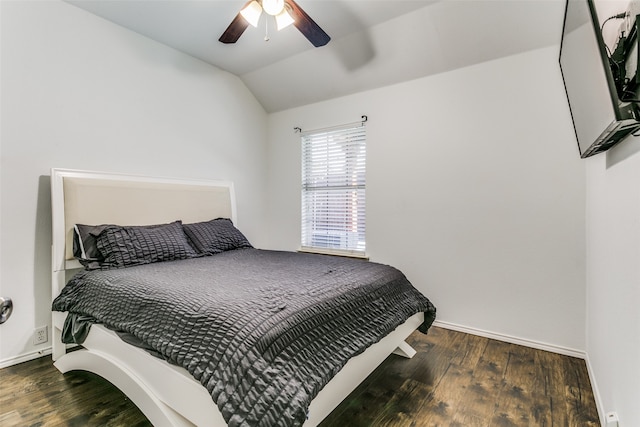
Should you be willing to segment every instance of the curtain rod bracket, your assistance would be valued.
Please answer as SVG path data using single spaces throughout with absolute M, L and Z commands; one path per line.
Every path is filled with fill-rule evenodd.
M 299 127 L 294 127 L 293 130 L 294 128 L 294 133 L 301 133 L 302 131 L 303 130 Z
M 364 123 L 368 121 L 368 116 L 364 115 L 361 116 L 362 122 L 363 123 Z

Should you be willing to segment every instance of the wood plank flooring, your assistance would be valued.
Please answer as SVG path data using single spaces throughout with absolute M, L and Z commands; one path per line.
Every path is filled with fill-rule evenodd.
M 440 328 L 433 327 L 427 336 L 415 331 L 407 341 L 418 351 L 412 360 L 392 355 L 373 373 L 322 423 L 321 427 L 407 426 L 460 427 L 510 427 L 531 426 L 590 427 L 599 425 L 596 407 L 585 364 L 582 360 Z M 50 357 L 46 357 L 0 370 L 0 426 L 115 426 L 140 427 L 151 425 L 135 406 L 120 392 L 106 381 L 90 373 L 74 372 L 62 375 L 52 365 Z

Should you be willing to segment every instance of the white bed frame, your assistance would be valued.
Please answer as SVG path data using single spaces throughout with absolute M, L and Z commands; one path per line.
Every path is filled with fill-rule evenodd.
M 165 223 L 180 219 L 186 223 L 204 221 L 219 217 L 229 217 L 237 225 L 234 188 L 232 182 L 161 178 L 61 169 L 51 169 L 52 210 L 52 297 L 56 297 L 69 279 L 81 266 L 73 257 L 72 249 L 73 227 L 75 223 L 92 224 L 113 223 L 123 225 L 141 225 Z M 113 332 L 100 325 L 93 325 L 82 349 L 67 352 L 67 347 L 60 339 L 66 313 L 53 312 L 53 364 L 63 373 L 73 370 L 83 370 L 95 373 L 108 380 L 126 394 L 155 426 L 226 426 L 224 419 L 205 388 L 185 370 L 150 355 L 145 351 L 127 344 Z M 423 322 L 424 316 L 420 313 L 413 316 L 382 340 L 349 361 L 341 371 L 326 385 L 312 402 L 305 427 L 317 425 L 392 352 L 410 358 L 416 353 L 404 340 Z

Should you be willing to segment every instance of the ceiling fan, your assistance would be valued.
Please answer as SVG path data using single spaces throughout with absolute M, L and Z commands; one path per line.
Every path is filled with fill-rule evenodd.
M 277 29 L 279 30 L 292 24 L 316 47 L 325 46 L 330 40 L 330 36 L 293 0 L 250 0 L 239 12 L 219 39 L 223 43 L 235 43 L 247 28 L 250 23 L 253 27 L 257 27 L 259 19 L 263 11 L 275 17 Z M 268 41 L 268 36 L 264 38 Z

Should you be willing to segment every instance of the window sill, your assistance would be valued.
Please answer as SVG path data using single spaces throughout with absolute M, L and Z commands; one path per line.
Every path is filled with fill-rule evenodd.
M 345 251 L 328 249 L 322 248 L 304 247 L 300 247 L 297 251 L 303 253 L 309 253 L 326 255 L 337 256 L 369 260 L 369 258 L 367 254 L 363 252 L 351 251 Z

